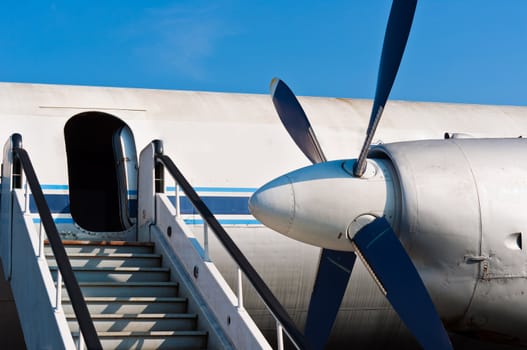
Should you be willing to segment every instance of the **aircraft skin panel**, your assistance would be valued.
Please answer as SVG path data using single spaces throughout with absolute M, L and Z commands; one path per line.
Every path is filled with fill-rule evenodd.
M 527 218 L 525 211 L 527 204 L 527 139 L 513 139 L 511 140 L 497 140 L 486 147 L 473 142 L 468 144 L 456 139 L 470 163 L 477 183 L 482 221 L 481 261 L 479 265 L 479 274 L 478 283 L 468 315 L 472 321 L 472 326 L 482 332 L 501 333 L 523 338 L 525 334 L 527 306 L 524 302 L 527 276 L 527 260 L 521 238 L 527 231 Z M 507 186 L 496 186 L 496 183 L 507 184 Z M 507 324 L 501 321 L 507 319 Z
M 45 183 L 65 183 L 65 160 L 61 157 L 46 159 L 46 154 L 64 154 L 63 126 L 70 117 L 80 112 L 95 110 L 111 113 L 125 121 L 132 128 L 138 149 L 155 138 L 163 139 L 167 153 L 178 160 L 178 164 L 195 186 L 242 187 L 256 187 L 281 174 L 308 164 L 282 127 L 268 96 L 237 94 L 66 86 L 28 84 L 0 83 L 0 120 L 3 126 L 0 137 L 6 139 L 14 130 L 24 134 L 25 147 L 34 155 L 37 168 L 47 167 Z M 466 132 L 478 137 L 515 137 L 527 133 L 527 107 L 490 106 L 389 101 L 376 140 L 389 142 L 429 138 L 441 140 L 444 132 Z M 370 108 L 371 100 L 347 100 L 331 98 L 301 97 L 300 101 L 305 107 L 328 159 L 354 158 L 360 149 L 369 114 L 361 112 Z M 223 168 L 224 175 L 219 177 L 210 176 L 210 171 Z M 44 130 L 49 137 L 41 137 Z
M 24 146 L 30 154 L 41 183 L 48 185 L 44 189 L 56 219 L 72 231 L 79 230 L 71 223 L 67 206 L 68 179 L 63 127 L 71 117 L 81 112 L 96 111 L 109 113 L 123 120 L 132 130 L 139 151 L 154 139 L 163 139 L 165 152 L 172 158 L 198 192 L 216 203 L 215 211 L 227 225 L 227 229 L 299 324 L 303 325 L 319 258 L 319 249 L 287 238 L 258 224 L 242 205 L 259 186 L 280 175 L 309 164 L 284 130 L 268 96 L 262 95 L 217 93 L 8 83 L 0 83 L 0 139 L 6 140 L 14 131 L 22 134 Z M 390 142 L 429 139 L 442 139 L 445 132 L 467 133 L 476 137 L 515 137 L 527 134 L 527 107 L 472 105 L 391 101 L 387 104 L 374 141 Z M 415 342 L 362 265 L 358 260 L 331 337 L 331 344 L 356 344 L 360 348 L 416 348 Z M 348 159 L 357 157 L 363 141 L 372 102 L 368 100 L 314 97 L 299 97 L 328 159 Z M 475 279 L 480 270 L 470 266 L 459 283 L 464 285 L 455 306 L 446 307 L 453 320 L 463 306 L 468 308 L 467 291 L 474 292 Z M 228 282 L 234 281 L 235 272 L 229 259 L 213 245 L 212 256 L 226 274 Z M 416 263 L 427 286 L 444 283 L 445 279 L 438 279 L 434 271 L 417 259 Z M 457 235 L 455 239 L 474 241 L 474 255 L 478 254 L 481 231 L 475 230 L 472 236 Z M 255 315 L 261 314 L 261 306 L 249 294 L 245 301 Z M 274 329 L 274 322 L 266 315 L 256 319 L 264 328 Z M 188 222 L 199 224 L 193 227 L 200 238 L 200 223 L 192 213 L 186 213 Z M 491 289 L 501 288 L 497 281 L 486 290 L 481 288 L 481 297 Z M 439 299 L 435 285 L 430 292 L 434 300 Z M 519 294 L 510 294 L 511 300 L 519 300 Z M 519 292 L 518 286 L 511 283 L 514 293 Z M 438 291 L 452 284 L 437 285 Z M 480 280 L 478 288 L 485 284 Z
M 453 139 L 445 141 L 422 141 L 417 148 L 414 142 L 396 143 L 379 147 L 371 155 L 376 156 L 387 155 L 397 170 L 405 205 L 401 212 L 400 238 L 418 268 L 431 296 L 443 319 L 450 329 L 488 336 L 498 340 L 524 339 L 527 325 L 527 310 L 524 301 L 527 272 L 527 259 L 523 251 L 522 236 L 527 229 L 527 217 L 523 214 L 527 204 L 527 140 L 520 138 L 502 139 Z
M 397 172 L 400 185 L 403 205 L 400 213 L 399 238 L 416 265 L 429 292 L 445 323 L 464 329 L 463 319 L 468 308 L 475 288 L 478 269 L 477 264 L 467 264 L 464 257 L 470 255 L 478 256 L 480 250 L 481 232 L 479 204 L 477 186 L 474 181 L 470 165 L 453 140 L 443 141 L 424 141 L 418 148 L 411 142 L 396 143 L 382 146 L 373 153 L 380 152 L 387 154 Z

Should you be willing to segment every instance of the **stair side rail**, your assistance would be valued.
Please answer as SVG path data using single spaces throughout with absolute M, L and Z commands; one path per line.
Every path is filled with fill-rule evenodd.
M 103 349 L 84 298 L 56 226 L 45 198 L 39 181 L 27 151 L 22 146 L 22 137 L 18 134 L 13 134 L 12 138 L 12 157 L 15 170 L 18 165 L 25 175 L 27 184 L 31 192 L 40 217 L 40 219 L 45 231 L 59 270 L 57 281 L 57 306 L 60 302 L 60 294 L 58 290 L 61 288 L 61 278 L 64 283 L 80 328 L 79 347 L 83 346 L 83 339 L 88 349 L 93 350 Z M 13 188 L 22 188 L 22 171 L 14 171 L 12 183 Z M 26 210 L 29 205 L 29 195 L 26 193 Z
M 215 217 L 207 206 L 177 167 L 169 156 L 163 154 L 162 142 L 158 140 L 153 141 L 155 153 L 154 156 L 154 178 L 156 191 L 163 192 L 164 182 L 164 168 L 173 177 L 176 183 L 176 190 L 179 186 L 194 207 L 200 214 L 204 221 L 204 227 L 209 227 L 249 281 L 275 320 L 277 325 L 277 337 L 279 350 L 283 348 L 282 337 L 282 329 L 297 349 L 311 349 L 311 346 L 284 308 L 255 269 Z M 239 273 L 238 282 L 238 289 L 241 290 L 241 273 Z M 205 259 L 208 259 L 207 247 L 205 247 Z M 238 294 L 239 302 L 242 303 L 243 296 Z M 179 209 L 176 203 L 176 213 Z

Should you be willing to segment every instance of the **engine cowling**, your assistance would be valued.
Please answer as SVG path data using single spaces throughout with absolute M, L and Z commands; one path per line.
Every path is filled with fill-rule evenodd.
M 524 330 L 527 325 L 527 302 L 523 299 L 527 289 L 527 256 L 523 251 L 522 236 L 527 230 L 527 142 L 523 139 L 455 139 L 405 142 L 380 145 L 370 150 L 367 171 L 362 178 L 353 177 L 354 160 L 325 162 L 294 171 L 268 183 L 256 192 L 250 201 L 251 211 L 263 223 L 292 238 L 326 248 L 340 250 L 354 250 L 350 240 L 361 228 L 376 217 L 383 216 L 387 218 L 419 272 L 442 318 L 451 329 L 486 332 L 525 339 Z
M 487 331 L 508 336 L 512 333 L 524 338 L 523 331 L 527 325 L 527 304 L 523 296 L 527 288 L 527 258 L 522 246 L 522 235 L 527 229 L 527 141 L 523 139 L 452 139 L 448 140 L 406 142 L 377 146 L 369 156 L 390 160 L 396 173 L 400 187 L 401 203 L 398 232 L 401 240 L 419 271 L 443 318 L 462 329 Z

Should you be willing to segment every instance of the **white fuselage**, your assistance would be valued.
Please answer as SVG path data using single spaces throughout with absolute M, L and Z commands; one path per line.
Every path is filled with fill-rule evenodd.
M 211 198 L 217 205 L 217 216 L 296 321 L 303 325 L 318 263 L 319 248 L 289 239 L 261 225 L 241 205 L 259 186 L 282 174 L 309 164 L 284 130 L 268 96 L 260 95 L 64 86 L 1 83 L 0 88 L 0 140 L 6 140 L 14 132 L 20 133 L 46 193 L 60 201 L 68 192 L 68 171 L 64 138 L 64 126 L 71 117 L 81 112 L 99 111 L 111 114 L 121 119 L 131 128 L 139 151 L 154 138 L 163 140 L 165 154 L 169 155 L 200 194 Z M 389 101 L 374 141 L 386 143 L 411 140 L 442 139 L 445 132 L 470 134 L 476 137 L 500 138 L 527 135 L 527 107 L 489 106 Z M 359 344 L 364 347 L 415 346 L 412 339 L 360 262 L 354 271 L 333 331 L 332 344 Z M 345 99 L 300 97 L 301 101 L 328 159 L 348 159 L 357 157 L 367 126 L 371 101 Z M 269 330 L 274 327 L 273 320 L 263 312 L 263 307 L 249 296 L 247 306 L 259 325 Z M 231 261 L 221 249 L 216 249 L 212 241 L 212 258 L 230 281 L 235 280 Z M 474 290 L 474 307 L 486 308 L 484 287 L 474 282 L 468 287 Z M 507 304 L 497 322 L 511 314 L 519 326 L 527 324 L 527 316 L 519 317 L 513 306 Z M 66 210 L 56 210 L 54 215 L 66 222 L 71 218 Z M 427 285 L 441 280 L 425 273 L 423 279 Z M 452 309 L 452 305 L 440 305 L 439 311 Z M 196 218 L 191 214 L 186 214 L 187 221 Z M 442 287 L 456 288 L 454 282 Z M 496 279 L 496 288 L 500 288 L 500 280 Z M 455 280 L 456 276 L 449 276 L 447 281 Z M 475 258 L 483 253 L 474 251 Z M 487 241 L 492 245 L 492 233 Z M 474 319 L 475 323 L 489 321 Z M 76 227 L 70 223 L 69 231 Z

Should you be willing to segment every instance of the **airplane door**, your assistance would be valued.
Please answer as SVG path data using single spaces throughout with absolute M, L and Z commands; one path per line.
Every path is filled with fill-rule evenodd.
M 85 112 L 74 116 L 67 122 L 64 129 L 68 167 L 69 195 L 70 211 L 75 223 L 82 229 L 91 232 L 121 232 L 127 230 L 134 226 L 135 204 L 131 197 L 136 195 L 137 185 L 137 159 L 134 139 L 131 129 L 120 119 L 112 115 L 101 112 Z
M 134 198 L 137 193 L 137 174 L 138 164 L 134 138 L 131 129 L 125 125 L 115 132 L 114 137 L 113 144 L 116 163 L 117 187 L 119 197 L 120 217 L 122 225 L 127 229 L 131 227 L 135 223 L 136 209 Z

